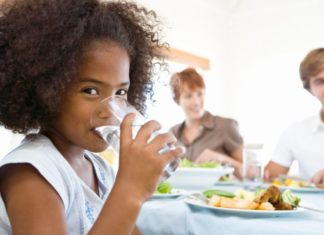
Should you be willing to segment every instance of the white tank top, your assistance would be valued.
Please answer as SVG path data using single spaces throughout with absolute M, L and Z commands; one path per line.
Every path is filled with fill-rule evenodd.
M 87 158 L 90 160 L 94 167 L 98 181 L 99 189 L 99 196 L 92 191 L 77 175 L 69 164 L 47 137 L 39 134 L 34 134 L 26 137 L 22 142 L 22 144 L 5 156 L 0 162 L 0 168 L 6 164 L 23 163 L 27 163 L 36 168 L 39 172 L 56 191 L 62 199 L 64 205 L 69 234 L 74 235 L 82 235 L 87 234 L 97 217 L 105 201 L 111 190 L 114 180 L 114 173 L 111 167 L 101 158 L 89 152 L 86 153 Z M 0 196 L 0 235 L 7 235 L 12 234 L 11 226 L 8 217 L 5 206 Z

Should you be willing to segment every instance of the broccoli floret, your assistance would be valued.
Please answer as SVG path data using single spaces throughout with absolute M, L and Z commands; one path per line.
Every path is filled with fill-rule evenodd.
M 173 188 L 173 187 L 169 182 L 163 181 L 165 182 L 161 182 L 158 186 L 156 190 L 158 193 L 165 194 L 171 193 L 171 192 Z
M 298 206 L 301 199 L 293 194 L 291 191 L 291 190 L 288 189 L 284 191 L 281 195 L 282 200 L 286 203 L 290 204 L 292 207 L 296 207 Z

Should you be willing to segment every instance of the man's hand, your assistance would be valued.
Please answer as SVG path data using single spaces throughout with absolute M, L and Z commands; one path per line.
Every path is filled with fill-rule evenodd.
M 317 185 L 324 184 L 324 169 L 321 170 L 314 174 L 312 178 L 311 177 L 310 182 L 315 184 Z

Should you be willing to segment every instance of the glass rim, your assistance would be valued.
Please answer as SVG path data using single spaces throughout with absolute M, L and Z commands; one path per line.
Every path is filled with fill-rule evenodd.
M 247 143 L 249 144 L 244 144 L 244 148 L 247 149 L 262 149 L 263 148 L 263 144 L 259 143 Z
M 107 97 L 106 97 L 100 100 L 100 103 L 108 100 L 112 100 L 117 98 L 117 99 L 126 101 L 128 104 L 129 102 L 124 96 L 118 95 L 112 95 Z

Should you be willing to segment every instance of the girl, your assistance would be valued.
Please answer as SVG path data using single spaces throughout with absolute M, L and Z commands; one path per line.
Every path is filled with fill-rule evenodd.
M 150 80 L 153 66 L 152 60 L 161 44 L 155 28 L 157 21 L 154 13 L 130 3 L 122 2 L 111 2 L 103 3 L 96 0 L 9 0 L 1 4 L 0 23 L 0 124 L 14 132 L 27 134 L 22 144 L 2 159 L 0 163 L 0 234 L 22 234 L 26 235 L 39 234 L 136 234 L 135 222 L 142 204 L 153 192 L 166 165 L 177 158 L 183 151 L 181 147 L 161 155 L 157 152 L 164 146 L 175 141 L 172 134 L 161 134 L 148 144 L 150 134 L 161 126 L 155 121 L 150 121 L 142 127 L 135 139 L 132 139 L 131 125 L 134 115 L 127 115 L 121 125 L 121 140 L 120 167 L 115 180 L 111 167 L 91 152 L 99 152 L 108 147 L 95 128 L 103 124 L 107 117 L 95 111 L 97 103 L 113 94 L 124 96 L 143 113 L 145 109 L 146 94 L 152 94 L 152 84 Z

